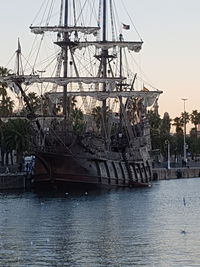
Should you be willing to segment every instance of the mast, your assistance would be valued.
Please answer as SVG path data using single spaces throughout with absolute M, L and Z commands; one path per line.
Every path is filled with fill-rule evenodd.
M 106 28 L 107 14 L 106 15 L 107 9 L 107 5 L 106 0 L 103 0 L 103 42 L 107 41 L 106 40 Z
M 122 78 L 122 47 L 120 47 L 120 78 Z M 120 34 L 119 37 L 120 42 L 122 42 L 123 38 L 122 34 Z M 120 91 L 122 91 L 122 81 L 120 84 Z
M 103 130 L 106 146 L 108 148 L 107 128 L 106 125 L 106 100 L 103 100 L 102 107 L 102 112 L 103 126 Z M 103 25 L 102 40 L 104 44 L 106 41 L 106 31 L 107 13 L 107 0 L 103 0 Z M 107 76 L 107 63 L 108 49 L 102 49 L 102 60 L 103 74 L 103 78 L 106 78 Z M 104 83 L 103 86 L 103 91 L 106 91 L 106 83 Z
M 21 58 L 21 47 L 19 37 L 18 39 L 18 47 L 16 51 L 16 74 L 19 75 L 23 75 L 23 72 Z
M 119 110 L 120 116 L 120 131 L 122 134 L 122 127 L 123 129 L 122 124 L 122 98 L 120 95 L 119 99 L 120 103 L 120 112 Z M 120 78 L 122 78 L 122 47 L 120 47 Z M 122 93 L 123 88 L 122 81 L 120 83 L 120 90 Z M 120 34 L 119 37 L 120 42 L 122 42 L 123 38 L 122 34 Z
M 17 73 L 15 74 L 19 75 L 20 73 L 20 57 L 21 51 L 19 39 L 18 37 L 18 48 L 16 52 L 17 54 Z
M 64 56 L 63 69 L 64 67 L 63 76 L 65 78 L 67 78 L 68 74 L 68 46 L 67 44 L 69 40 L 69 37 L 68 32 L 64 32 L 64 37 L 63 39 L 66 45 L 65 44 L 64 52 Z M 65 122 L 68 114 L 69 116 L 69 105 L 68 105 L 67 104 L 67 85 L 64 85 L 63 88 L 63 112 Z M 68 28 L 68 16 L 69 10 L 68 12 L 69 4 L 69 0 L 65 0 L 64 20 L 64 27 Z M 67 106 L 68 106 L 68 110 L 67 112 Z

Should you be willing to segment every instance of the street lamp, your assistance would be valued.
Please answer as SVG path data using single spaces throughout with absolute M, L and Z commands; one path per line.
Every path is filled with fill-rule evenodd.
M 170 144 L 169 140 L 165 140 L 165 144 L 167 145 L 167 160 L 168 158 L 167 163 L 167 169 L 170 169 Z
M 186 152 L 186 116 L 185 105 L 185 101 L 188 99 L 184 98 L 182 99 L 184 102 L 184 130 L 183 137 L 184 137 L 183 141 L 183 145 L 184 159 L 184 163 L 185 165 L 187 161 Z

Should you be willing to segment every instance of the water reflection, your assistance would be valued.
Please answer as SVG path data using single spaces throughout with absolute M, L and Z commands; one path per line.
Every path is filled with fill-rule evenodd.
M 77 193 L 56 192 L 18 193 L 0 194 L 0 266 L 87 266 L 91 267 L 102 266 L 187 266 L 200 265 L 199 254 L 199 226 L 200 212 L 199 208 L 200 202 L 200 179 L 195 179 L 156 182 L 152 188 L 131 189 L 94 192 L 89 191 L 85 195 L 85 191 Z M 182 199 L 185 198 L 185 206 Z

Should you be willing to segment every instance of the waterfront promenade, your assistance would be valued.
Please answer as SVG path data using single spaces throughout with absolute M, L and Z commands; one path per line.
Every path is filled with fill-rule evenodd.
M 163 168 L 154 168 L 153 171 L 153 180 L 163 180 L 181 178 L 193 178 L 200 177 L 200 167 L 183 167 L 179 168 L 169 168 L 171 169 Z

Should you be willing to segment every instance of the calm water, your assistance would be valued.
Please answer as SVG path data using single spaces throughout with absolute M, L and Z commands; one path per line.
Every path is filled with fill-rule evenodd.
M 104 192 L 93 192 L 74 194 L 52 194 L 47 195 L 32 193 L 0 193 L 0 266 L 20 266 L 70 266 L 75 267 L 120 266 L 124 267 L 133 266 L 200 266 L 200 179 L 189 179 L 187 180 L 179 180 L 163 181 L 155 183 L 152 188 L 147 188 L 131 190 L 130 189 Z M 185 206 L 183 199 L 185 197 Z

